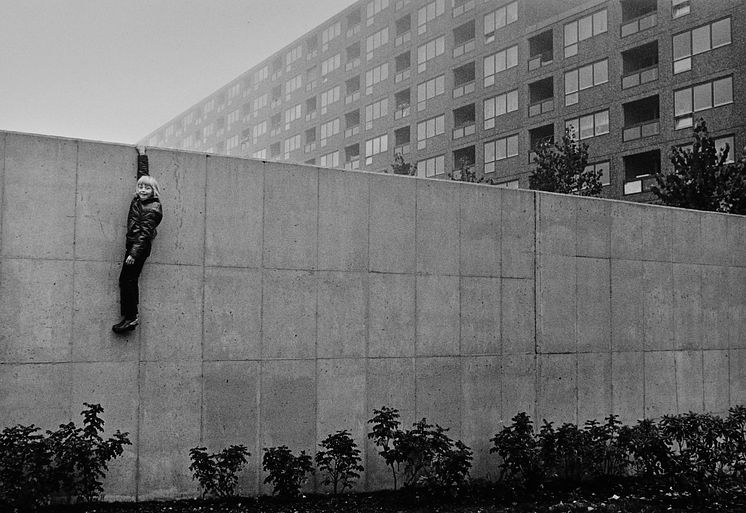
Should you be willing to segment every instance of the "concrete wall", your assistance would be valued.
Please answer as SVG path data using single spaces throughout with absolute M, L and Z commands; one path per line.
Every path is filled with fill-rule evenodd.
M 123 254 L 126 209 L 134 187 L 135 149 L 125 146 L 0 132 L 0 415 L 3 425 L 31 422 L 49 429 L 78 416 L 84 401 L 103 404 L 107 429 L 129 430 L 134 445 L 112 466 L 106 487 L 109 499 L 190 496 L 198 492 L 188 470 L 188 449 L 203 443 L 213 451 L 232 443 L 245 443 L 252 452 L 251 465 L 240 481 L 242 494 L 267 492 L 259 464 L 263 447 L 283 444 L 313 452 L 317 443 L 334 430 L 349 429 L 364 449 L 366 471 L 359 486 L 371 489 L 390 485 L 388 475 L 365 435 L 373 409 L 385 405 L 399 408 L 407 424 L 423 416 L 445 426 L 475 449 L 475 475 L 495 474 L 497 462 L 487 452 L 490 437 L 521 410 L 538 419 L 579 422 L 617 412 L 624 421 L 688 410 L 722 412 L 746 399 L 746 218 L 429 180 L 155 150 L 149 151 L 152 173 L 162 184 L 165 218 L 142 278 L 141 327 L 126 337 L 114 336 L 109 328 L 118 318 L 118 275 Z

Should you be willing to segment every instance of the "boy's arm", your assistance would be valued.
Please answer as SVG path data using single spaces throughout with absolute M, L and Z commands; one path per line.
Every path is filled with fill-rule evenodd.
M 142 147 L 142 153 L 139 147 L 136 147 L 137 154 L 137 177 L 138 181 L 143 175 L 149 175 L 149 165 L 148 158 L 145 147 Z

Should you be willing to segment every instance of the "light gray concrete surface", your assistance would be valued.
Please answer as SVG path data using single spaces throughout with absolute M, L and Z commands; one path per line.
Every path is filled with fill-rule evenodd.
M 474 476 L 497 476 L 497 461 L 488 441 L 519 412 L 526 411 L 535 421 L 580 422 L 617 413 L 624 422 L 691 410 L 721 413 L 746 399 L 746 218 L 742 217 L 398 176 L 326 169 L 156 149 L 148 150 L 152 172 L 161 184 L 165 216 L 141 280 L 141 327 L 123 338 L 109 331 L 118 316 L 118 277 L 124 249 L 125 216 L 135 182 L 136 150 L 127 146 L 0 132 L 0 416 L 7 425 L 34 423 L 47 430 L 78 417 L 85 401 L 103 404 L 107 432 L 128 431 L 133 443 L 111 467 L 105 488 L 109 500 L 193 496 L 199 492 L 189 472 L 188 449 L 203 444 L 212 451 L 243 442 L 253 454 L 239 484 L 241 494 L 267 493 L 261 466 L 262 448 L 283 444 L 312 453 L 328 434 L 347 428 L 361 447 L 366 468 L 357 490 L 390 487 L 392 477 L 366 435 L 374 408 L 398 407 L 405 427 L 425 416 L 474 448 Z M 321 489 L 316 477 L 306 489 Z

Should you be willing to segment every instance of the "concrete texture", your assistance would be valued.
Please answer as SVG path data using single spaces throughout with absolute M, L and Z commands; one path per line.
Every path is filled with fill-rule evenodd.
M 473 476 L 496 476 L 497 463 L 488 440 L 522 410 L 536 421 L 579 422 L 618 413 L 623 422 L 690 410 L 723 413 L 746 398 L 746 218 L 519 190 L 150 149 L 151 173 L 161 182 L 165 216 L 141 280 L 141 326 L 122 338 L 109 330 L 118 317 L 118 276 L 123 256 L 124 219 L 134 186 L 136 150 L 127 146 L 0 132 L 0 416 L 7 425 L 34 423 L 47 430 L 79 417 L 83 401 L 103 404 L 107 432 L 128 431 L 134 444 L 110 468 L 105 490 L 109 499 L 141 499 L 197 495 L 197 487 L 188 470 L 188 449 L 202 444 L 212 451 L 241 442 L 253 453 L 238 485 L 242 494 L 266 493 L 260 461 L 265 447 L 281 445 L 314 453 L 320 440 L 339 429 L 349 429 L 360 447 L 366 468 L 357 489 L 390 487 L 391 476 L 367 435 L 374 408 L 396 407 L 406 428 L 423 416 L 475 449 Z M 321 489 L 317 478 L 306 489 Z

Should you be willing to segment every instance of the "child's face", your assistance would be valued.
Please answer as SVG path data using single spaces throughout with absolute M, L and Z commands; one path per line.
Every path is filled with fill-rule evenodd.
M 150 199 L 153 195 L 153 191 L 152 187 L 148 184 L 142 182 L 137 184 L 137 196 L 142 200 Z

